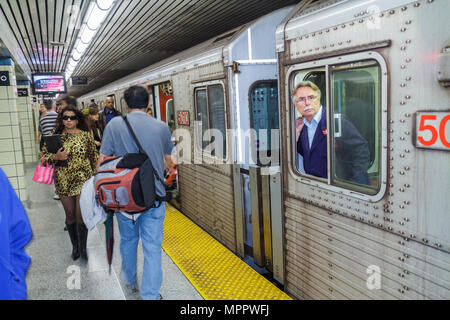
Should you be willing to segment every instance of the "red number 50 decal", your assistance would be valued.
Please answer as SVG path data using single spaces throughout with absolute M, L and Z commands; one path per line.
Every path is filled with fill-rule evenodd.
M 438 136 L 444 146 L 450 148 L 450 142 L 446 140 L 445 134 L 445 130 L 446 124 L 450 119 L 450 115 L 445 116 L 441 121 L 439 128 L 439 135 L 437 129 L 433 125 L 429 124 L 425 125 L 425 121 L 430 120 L 436 120 L 436 115 L 422 115 L 420 119 L 419 132 L 427 130 L 431 132 L 431 140 L 426 140 L 421 136 L 417 136 L 420 143 L 426 146 L 431 146 L 437 142 Z

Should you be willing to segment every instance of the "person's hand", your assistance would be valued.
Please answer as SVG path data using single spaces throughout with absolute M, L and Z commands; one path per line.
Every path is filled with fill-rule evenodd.
M 67 160 L 68 158 L 68 154 L 67 156 L 66 150 L 65 152 L 63 148 L 64 147 L 60 148 L 56 154 L 53 154 L 52 159 L 55 160 Z
M 303 118 L 302 117 L 298 117 L 296 120 L 296 141 L 300 135 L 301 132 L 304 126 Z
M 102 144 L 98 141 L 94 140 L 95 143 L 97 147 L 100 147 L 101 145 Z

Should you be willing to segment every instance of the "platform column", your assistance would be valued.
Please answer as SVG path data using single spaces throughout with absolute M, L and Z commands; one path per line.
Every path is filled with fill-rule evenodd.
M 23 151 L 19 118 L 19 113 L 17 105 L 17 97 L 14 64 L 11 58 L 7 57 L 0 57 L 0 166 L 8 177 L 19 198 L 23 202 L 28 200 L 28 196 L 25 183 L 24 156 Z

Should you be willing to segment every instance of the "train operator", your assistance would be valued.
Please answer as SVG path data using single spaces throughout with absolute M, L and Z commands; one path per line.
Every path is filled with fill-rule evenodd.
M 304 168 L 306 173 L 323 178 L 328 178 L 327 165 L 327 134 L 326 109 L 320 103 L 321 91 L 312 81 L 302 81 L 295 87 L 293 99 L 296 108 L 302 116 L 296 119 L 297 146 L 297 152 L 303 156 Z M 341 119 L 342 132 L 340 137 L 335 137 L 334 144 L 336 157 L 335 161 L 336 174 L 339 178 L 364 185 L 369 185 L 369 180 L 367 172 L 370 156 L 367 142 L 361 135 L 352 123 L 343 115 Z

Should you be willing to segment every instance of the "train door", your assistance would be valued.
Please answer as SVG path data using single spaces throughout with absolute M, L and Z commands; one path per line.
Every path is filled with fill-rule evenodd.
M 172 83 L 170 81 L 154 85 L 148 87 L 150 102 L 149 108 L 150 110 L 151 116 L 166 123 L 172 132 L 175 130 L 175 114 L 172 90 Z M 172 193 L 172 199 L 174 199 L 171 203 L 178 207 L 179 196 L 178 173 L 176 164 L 172 166 L 168 168 L 167 167 L 164 175 L 166 191 Z M 173 201 L 177 201 L 175 204 Z
M 169 119 L 168 116 L 168 112 L 171 117 L 173 114 L 173 121 L 174 119 L 174 109 L 173 104 L 172 85 L 170 81 L 159 84 L 153 85 L 151 88 L 153 99 L 152 110 L 153 116 L 162 121 L 168 123 Z
M 247 151 L 242 155 L 239 165 L 234 166 L 236 222 L 238 252 L 250 266 L 259 272 L 265 274 L 273 274 L 275 279 L 282 284 L 282 278 L 275 276 L 281 273 L 278 261 L 282 258 L 281 189 L 281 184 L 279 168 L 280 155 L 279 134 L 279 118 L 278 87 L 277 80 L 253 80 L 248 77 L 245 82 L 241 82 L 240 90 L 245 92 L 248 102 L 248 107 L 245 112 L 241 110 L 240 134 L 244 137 L 241 149 Z M 249 119 L 245 123 L 242 118 Z M 242 67 L 242 74 L 246 69 Z M 254 65 L 252 70 L 257 70 Z

